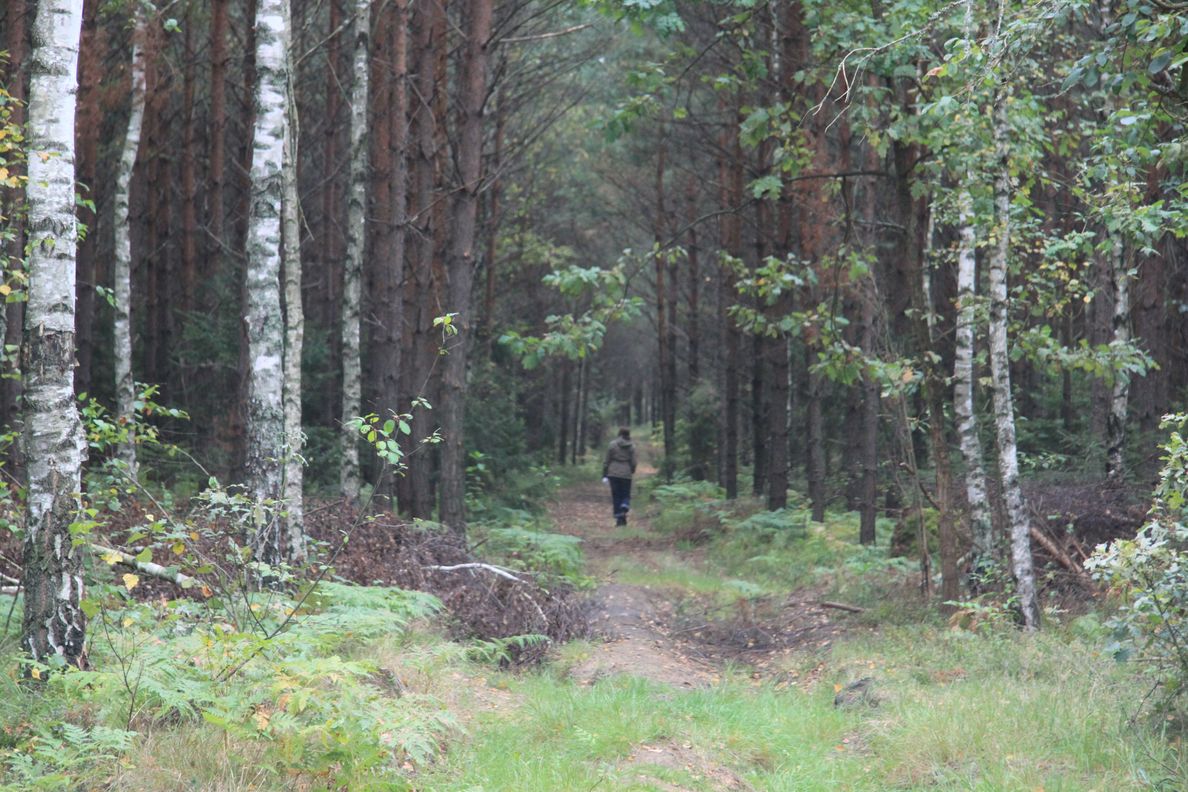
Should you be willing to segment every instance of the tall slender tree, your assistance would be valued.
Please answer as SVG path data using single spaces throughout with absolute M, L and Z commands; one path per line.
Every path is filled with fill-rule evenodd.
M 282 462 L 285 455 L 284 371 L 285 331 L 281 297 L 282 205 L 284 190 L 284 153 L 288 130 L 288 90 L 289 0 L 259 0 L 256 17 L 256 68 L 255 117 L 250 173 L 251 194 L 247 233 L 247 268 L 244 292 L 244 317 L 247 341 L 247 434 L 246 465 L 251 496 L 260 504 L 280 502 L 282 495 Z M 258 560 L 273 564 L 287 556 L 282 521 L 276 517 L 262 520 L 255 526 L 251 544 Z
M 1011 387 L 1008 329 L 1008 308 L 1007 272 L 1010 253 L 1012 222 L 1011 215 L 1010 128 L 1006 86 L 996 86 L 993 102 L 992 123 L 995 158 L 994 167 L 995 244 L 989 258 L 990 323 L 989 328 L 990 361 L 1000 481 L 1010 527 L 1012 569 L 1016 586 L 1016 593 L 1026 630 L 1038 630 L 1040 618 L 1030 541 L 1030 521 L 1019 480 L 1014 408 Z
M 74 147 L 77 74 L 83 0 L 46 0 L 39 5 L 33 22 L 28 115 L 28 178 L 26 190 L 30 234 L 28 253 L 29 283 L 25 333 L 25 440 L 28 462 L 27 518 L 23 554 L 25 601 L 22 626 L 22 645 L 36 661 L 56 656 L 70 665 L 84 665 L 85 617 L 79 606 L 82 593 L 82 548 L 74 542 L 70 529 L 80 509 L 81 472 L 86 447 L 74 396 L 73 377 L 75 362 L 75 262 L 78 228 L 75 213 Z
M 145 28 L 145 11 L 133 3 L 133 26 L 130 68 L 130 111 L 117 173 L 112 222 L 114 241 L 113 272 L 114 321 L 113 326 L 113 363 L 116 397 L 116 416 L 129 427 L 129 439 L 119 447 L 118 454 L 131 478 L 138 478 L 133 416 L 136 393 L 132 367 L 133 357 L 130 315 L 132 291 L 131 221 L 129 211 L 130 189 L 140 143 L 145 106 L 146 89 L 143 43 Z
M 352 501 L 358 497 L 360 484 L 358 437 L 350 422 L 361 413 L 362 391 L 361 348 L 361 285 L 363 266 L 363 250 L 366 230 L 365 213 L 367 204 L 368 158 L 367 113 L 369 89 L 369 69 L 371 0 L 357 0 L 355 10 L 352 81 L 348 101 L 350 117 L 349 143 L 350 147 L 349 183 L 347 197 L 346 257 L 343 288 L 342 329 L 342 360 L 343 372 L 341 426 L 342 462 L 340 477 L 340 491 L 343 497 Z
M 493 0 L 472 0 L 467 5 L 465 54 L 462 73 L 460 102 L 462 113 L 457 149 L 459 183 L 453 197 L 448 264 L 448 310 L 458 315 L 461 338 L 449 346 L 442 371 L 442 431 L 440 520 L 456 532 L 465 530 L 465 490 L 466 456 L 463 432 L 464 427 L 469 330 L 476 325 L 471 318 L 472 291 L 476 266 L 475 247 L 480 191 L 482 185 L 483 121 L 488 89 L 488 65 L 493 19 Z

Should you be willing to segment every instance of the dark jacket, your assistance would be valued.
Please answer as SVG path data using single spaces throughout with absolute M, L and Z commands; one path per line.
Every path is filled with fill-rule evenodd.
M 603 477 L 631 478 L 636 468 L 636 457 L 634 445 L 631 440 L 620 437 L 616 437 L 608 447 L 604 461 L 603 472 Z

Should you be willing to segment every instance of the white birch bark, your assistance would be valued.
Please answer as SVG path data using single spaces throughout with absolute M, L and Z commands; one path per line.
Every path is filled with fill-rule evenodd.
M 350 115 L 350 158 L 346 239 L 346 257 L 343 288 L 342 329 L 343 382 L 341 424 L 342 459 L 340 473 L 340 491 L 343 497 L 352 502 L 358 498 L 360 486 L 358 434 L 349 423 L 361 414 L 362 390 L 360 331 L 361 321 L 361 293 L 368 173 L 368 145 L 367 122 L 371 0 L 357 0 L 355 12 L 355 39 L 353 55 L 353 81 L 349 97 Z
M 300 233 L 296 133 L 296 108 L 290 79 L 287 93 L 289 116 L 286 131 L 282 177 L 283 183 L 282 215 L 284 243 L 284 299 L 285 305 L 284 402 L 285 441 L 283 494 L 285 505 L 286 559 L 292 561 L 302 561 L 305 557 L 303 510 L 303 436 L 301 405 L 302 382 L 301 367 L 304 325 L 301 285 L 302 279 L 300 247 Z
M 982 445 L 979 437 L 974 399 L 974 348 L 976 332 L 976 263 L 972 200 L 967 188 L 959 194 L 959 244 L 957 262 L 957 315 L 955 335 L 954 390 L 954 406 L 965 471 L 964 477 L 972 540 L 973 569 L 978 570 L 993 558 L 994 546 L 992 525 L 988 503 Z
M 251 543 L 256 559 L 269 563 L 280 561 L 284 553 L 280 521 L 270 513 L 281 499 L 281 470 L 286 436 L 283 406 L 284 327 L 281 300 L 281 211 L 283 188 L 282 176 L 287 120 L 286 104 L 287 82 L 288 0 L 259 0 L 256 22 L 256 115 L 250 173 L 251 193 L 246 246 L 247 265 L 244 300 L 247 345 L 246 468 L 249 490 L 258 507 Z
M 75 361 L 75 263 L 77 244 L 75 205 L 74 152 L 78 57 L 83 1 L 79 0 L 43 0 L 37 6 L 32 32 L 27 142 L 28 162 L 27 199 L 29 236 L 24 425 L 28 467 L 27 523 L 23 552 L 25 606 L 22 624 L 22 645 L 34 659 L 44 661 L 55 654 L 74 666 L 84 664 L 85 618 L 79 607 L 82 590 L 82 549 L 74 545 L 69 529 L 79 509 L 80 473 L 86 449 L 74 395 L 73 372 Z
M 116 396 L 116 418 L 126 422 L 129 433 L 128 441 L 119 446 L 118 457 L 125 465 L 127 474 L 135 481 L 138 476 L 134 429 L 134 403 L 136 395 L 132 367 L 132 348 L 130 318 L 131 294 L 131 256 L 129 204 L 130 186 L 138 152 L 145 106 L 145 68 L 142 44 L 144 29 L 144 15 L 134 5 L 135 25 L 132 42 L 130 85 L 131 93 L 129 118 L 116 179 L 113 226 L 114 243 L 113 272 L 114 277 L 113 290 L 115 314 L 113 325 L 113 362 Z
M 1113 377 L 1113 383 L 1109 414 L 1107 418 L 1107 445 L 1106 464 L 1107 480 L 1120 484 L 1125 476 L 1125 466 L 1123 456 L 1130 385 L 1130 375 L 1123 371 L 1115 371 Z M 1130 322 L 1129 274 L 1125 256 L 1125 243 L 1120 233 L 1114 233 L 1111 250 L 1111 277 L 1114 295 L 1114 310 L 1112 319 L 1113 347 L 1124 348 L 1131 343 Z
M 1019 480 L 1015 426 L 1009 366 L 1007 271 L 1011 236 L 1011 190 L 1009 166 L 1009 122 L 1006 104 L 1006 91 L 1000 87 L 995 92 L 992 121 L 995 158 L 994 196 L 997 238 L 989 259 L 989 284 L 991 304 L 989 331 L 990 360 L 1000 479 L 1010 525 L 1012 570 L 1025 629 L 1038 630 L 1040 620 L 1030 540 L 1030 522 Z

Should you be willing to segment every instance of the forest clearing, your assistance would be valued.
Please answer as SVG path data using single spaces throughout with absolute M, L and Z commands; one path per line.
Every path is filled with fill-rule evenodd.
M 1188 790 L 1188 443 L 1188 3 L 1178 0 L 8 0 L 0 6 L 0 298 L 0 790 Z

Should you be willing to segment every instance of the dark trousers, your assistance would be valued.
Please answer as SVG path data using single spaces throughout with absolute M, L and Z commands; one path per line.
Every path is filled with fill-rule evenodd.
M 629 510 L 632 478 L 609 477 L 614 515 L 617 521 L 625 521 Z

